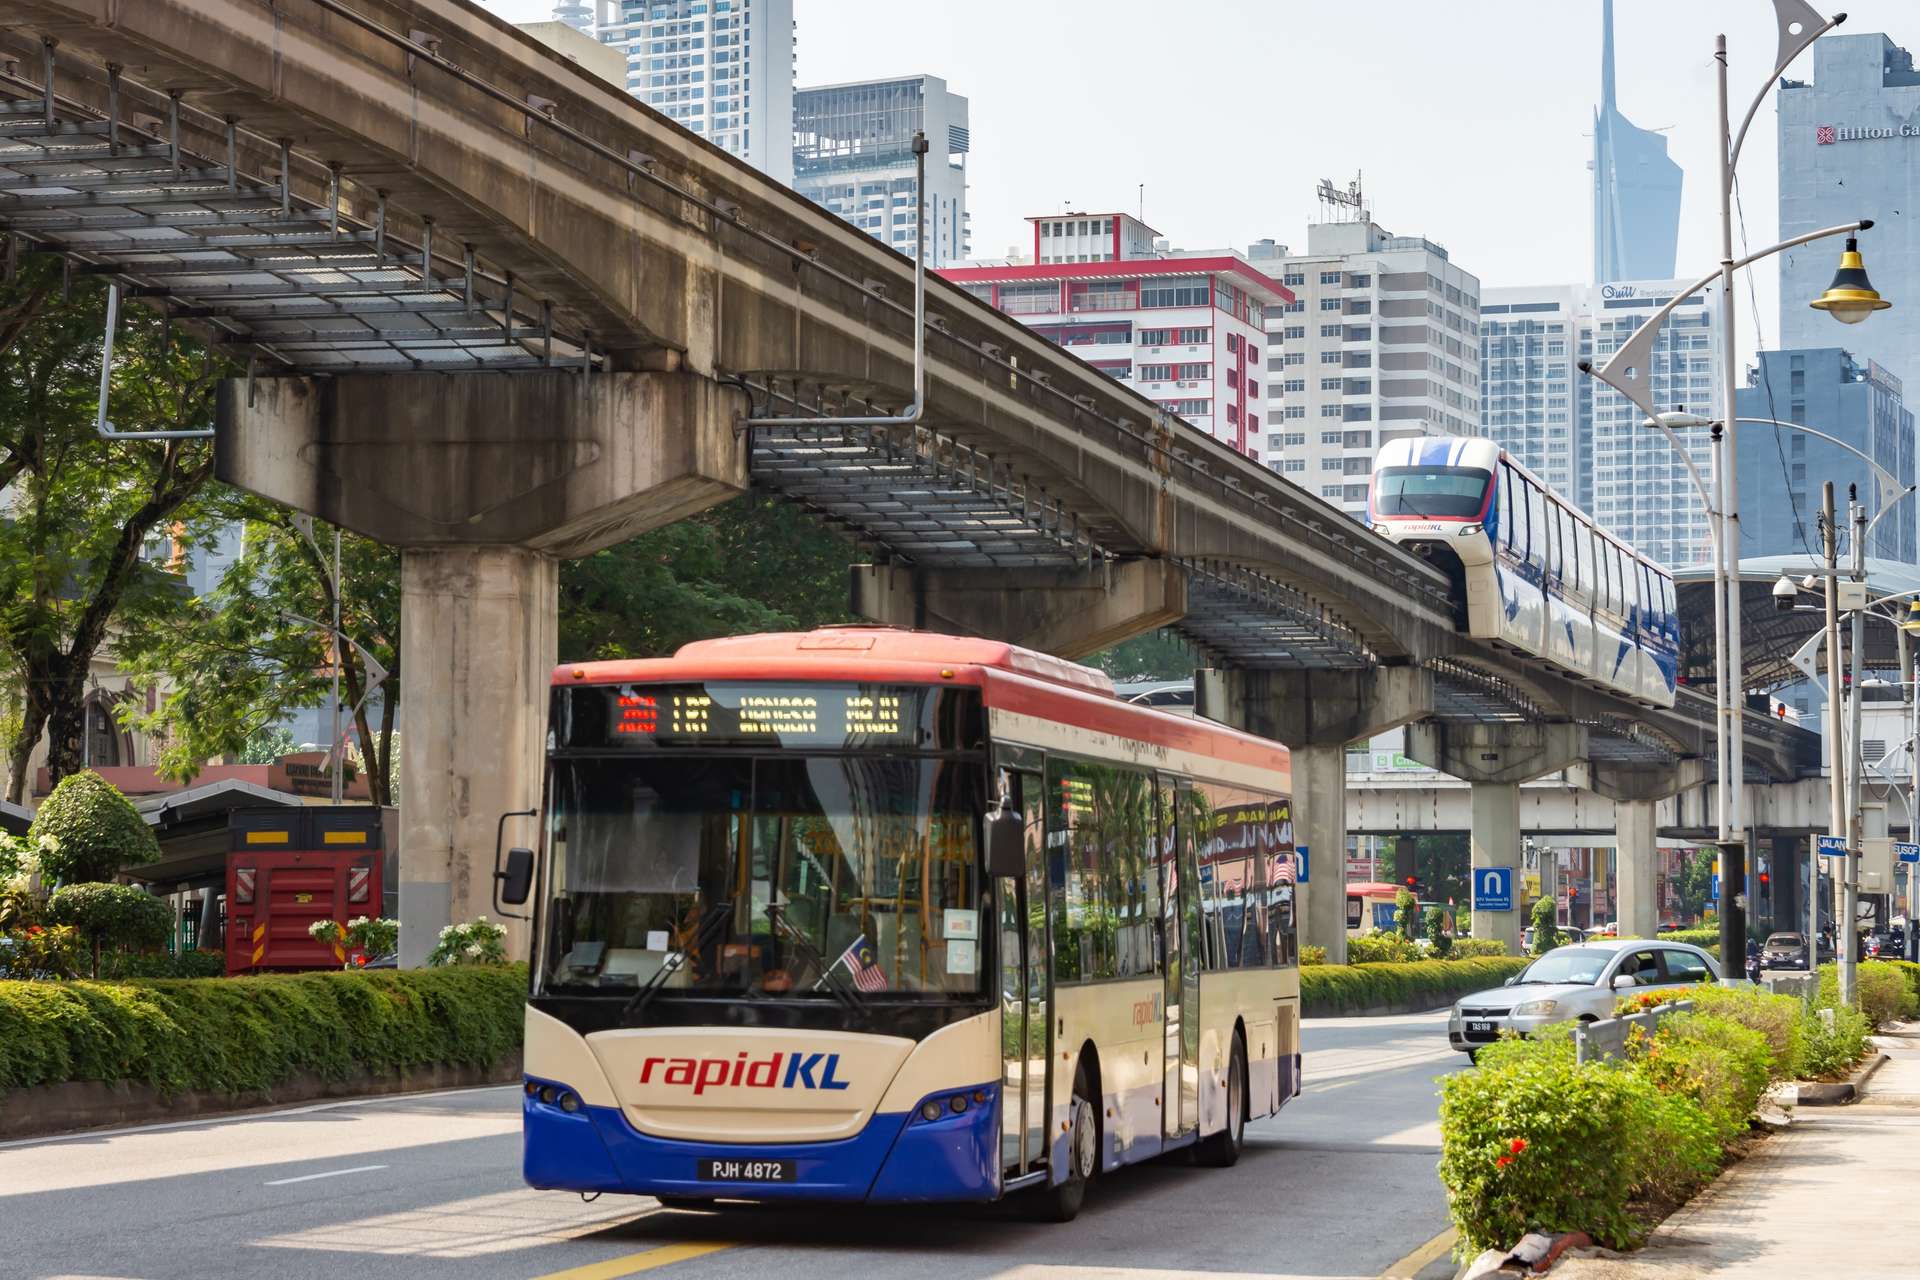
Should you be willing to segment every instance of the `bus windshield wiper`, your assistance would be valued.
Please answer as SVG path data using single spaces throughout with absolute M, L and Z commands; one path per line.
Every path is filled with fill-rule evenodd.
M 620 1021 L 622 1025 L 629 1025 L 664 985 L 669 977 L 681 970 L 687 962 L 689 951 L 697 952 L 711 941 L 717 932 L 716 924 L 728 922 L 731 917 L 731 902 L 717 903 L 697 928 L 689 947 L 670 952 L 658 970 L 645 981 L 623 1008 Z

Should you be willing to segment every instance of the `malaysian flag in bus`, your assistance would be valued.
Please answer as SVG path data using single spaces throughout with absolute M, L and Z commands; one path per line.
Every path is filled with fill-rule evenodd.
M 1296 852 L 1291 848 L 1270 856 L 1268 885 L 1291 884 L 1296 883 Z
M 845 965 L 850 973 L 857 988 L 869 992 L 884 992 L 888 986 L 888 979 L 883 969 L 878 965 L 875 951 L 863 934 L 855 940 L 838 959 L 836 963 Z

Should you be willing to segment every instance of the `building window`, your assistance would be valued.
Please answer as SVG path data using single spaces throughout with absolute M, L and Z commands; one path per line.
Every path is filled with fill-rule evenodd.
M 1320 383 L 1320 389 L 1324 391 L 1341 391 L 1343 384 L 1343 378 L 1337 377 L 1321 378 Z
M 1283 276 L 1282 283 L 1289 288 L 1305 286 L 1305 276 L 1303 272 L 1288 272 Z
M 1304 419 L 1306 415 L 1305 406 L 1300 405 L 1285 406 L 1283 415 L 1286 420 Z
M 1337 311 L 1341 310 L 1342 304 L 1341 300 L 1337 297 L 1321 298 L 1319 310 L 1324 311 Z
M 1341 406 L 1337 404 L 1329 404 L 1321 406 L 1319 417 L 1324 418 L 1337 418 L 1341 417 L 1343 412 Z
M 1139 296 L 1139 306 L 1143 308 L 1157 307 L 1204 306 L 1209 305 L 1209 292 L 1206 283 L 1194 284 L 1162 285 L 1142 285 Z
M 1305 392 L 1306 384 L 1303 378 L 1286 379 L 1283 384 L 1283 392 Z
M 1342 472 L 1343 463 L 1339 457 L 1321 459 L 1319 469 L 1323 472 Z
M 1342 353 L 1336 350 L 1320 352 L 1320 363 L 1324 365 L 1337 365 L 1342 363 Z
M 1287 326 L 1284 331 L 1284 338 L 1289 340 L 1298 339 L 1303 339 L 1306 331 L 1303 325 L 1297 326 Z
M 1306 469 L 1305 459 L 1285 459 L 1282 470 L 1287 474 L 1296 474 L 1303 473 Z

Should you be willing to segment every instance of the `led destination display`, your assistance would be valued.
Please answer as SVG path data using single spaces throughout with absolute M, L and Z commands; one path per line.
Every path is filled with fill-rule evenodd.
M 914 687 L 865 685 L 717 684 L 612 686 L 600 692 L 606 699 L 606 742 L 610 745 L 672 744 L 677 746 L 761 744 L 786 747 L 920 745 L 924 739 L 928 690 Z

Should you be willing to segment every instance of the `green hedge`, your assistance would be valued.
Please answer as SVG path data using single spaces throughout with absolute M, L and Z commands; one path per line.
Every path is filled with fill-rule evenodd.
M 1300 971 L 1302 1006 L 1304 1016 L 1326 1016 L 1390 1006 L 1440 1007 L 1473 992 L 1502 985 L 1507 978 L 1523 970 L 1530 961 L 1519 957 L 1475 957 L 1456 961 L 1303 966 Z
M 169 1093 L 187 1090 L 239 1093 L 267 1090 L 305 1072 L 336 1081 L 363 1071 L 384 1074 L 437 1065 L 488 1068 L 512 1053 L 521 1042 L 527 974 L 524 964 L 427 970 L 328 972 L 226 979 L 157 979 L 120 982 L 0 982 L 0 1088 L 12 1089 L 71 1081 L 138 1082 Z

